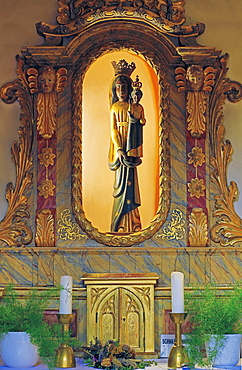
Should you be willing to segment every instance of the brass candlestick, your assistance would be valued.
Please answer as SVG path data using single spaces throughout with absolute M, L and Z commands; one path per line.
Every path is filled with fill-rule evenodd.
M 76 363 L 73 350 L 67 343 L 66 344 L 64 339 L 63 342 L 58 349 L 56 354 L 55 363 L 55 367 L 64 368 L 69 368 L 76 367 Z M 57 314 L 58 320 L 59 322 L 62 326 L 63 334 L 67 333 L 69 331 L 69 327 L 72 322 L 73 322 L 75 315 L 76 314 Z M 62 336 L 65 338 L 65 335 Z
M 171 349 L 169 354 L 168 361 L 168 368 L 172 369 L 181 368 L 187 364 L 188 362 L 188 356 L 186 348 L 184 347 L 182 343 L 181 332 L 181 325 L 185 320 L 187 313 L 174 313 L 170 312 L 169 314 L 171 319 L 175 324 L 175 339 L 174 344 Z

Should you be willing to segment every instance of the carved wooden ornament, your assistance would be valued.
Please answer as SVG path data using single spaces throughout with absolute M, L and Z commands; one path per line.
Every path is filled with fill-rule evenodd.
M 189 26 L 185 25 L 184 0 L 134 1 L 127 2 L 119 1 L 90 2 L 75 0 L 69 1 L 59 0 L 56 25 L 49 25 L 42 22 L 37 24 L 37 32 L 44 37 L 44 45 L 25 48 L 17 59 L 17 79 L 1 87 L 1 98 L 5 103 L 19 102 L 21 111 L 19 133 L 19 141 L 12 144 L 12 156 L 16 169 L 16 184 L 8 183 L 6 188 L 7 212 L 0 224 L 0 242 L 3 247 L 23 247 L 27 246 L 53 248 L 59 245 L 67 249 L 72 242 L 78 247 L 80 240 L 90 246 L 93 241 L 105 246 L 125 247 L 144 244 L 149 238 L 159 246 L 175 246 L 178 241 L 191 246 L 229 246 L 242 242 L 242 221 L 235 211 L 234 206 L 238 192 L 237 185 L 233 182 L 227 185 L 227 168 L 232 155 L 232 146 L 228 140 L 224 141 L 223 108 L 226 97 L 231 103 L 242 99 L 242 87 L 240 83 L 230 80 L 227 76 L 227 55 L 221 57 L 218 49 L 198 45 L 195 38 L 205 31 L 202 23 Z M 132 55 L 136 54 L 152 68 L 158 79 L 157 93 L 159 106 L 157 172 L 158 186 L 156 211 L 148 226 L 137 232 L 120 234 L 100 231 L 86 217 L 83 205 L 82 183 L 83 81 L 87 70 L 97 58 L 114 51 L 126 51 Z M 68 113 L 71 124 L 71 135 L 68 142 L 70 162 L 66 179 L 61 179 L 60 142 L 63 127 L 59 123 L 60 116 L 62 125 L 66 126 Z M 184 142 L 175 141 L 177 131 Z M 65 180 L 71 185 L 64 188 Z M 178 187 L 183 181 L 183 191 Z M 179 156 L 181 167 L 176 163 Z

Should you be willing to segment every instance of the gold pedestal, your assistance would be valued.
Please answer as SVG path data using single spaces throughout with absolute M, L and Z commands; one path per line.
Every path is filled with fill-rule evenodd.
M 58 349 L 56 354 L 55 363 L 55 367 L 64 368 L 69 368 L 76 367 L 76 363 L 73 350 L 72 349 L 67 343 L 62 343 L 60 347 Z M 60 323 L 62 326 L 63 333 L 67 333 L 69 330 L 69 325 L 73 322 L 75 315 L 76 314 L 57 314 L 58 319 Z
M 184 321 L 187 315 L 186 313 L 169 313 L 171 319 L 175 324 L 175 339 L 174 344 L 171 349 L 170 352 L 168 359 L 168 369 L 172 369 L 181 368 L 186 365 L 187 365 L 188 361 L 188 356 L 186 348 L 184 347 L 182 343 L 181 332 L 181 325 Z

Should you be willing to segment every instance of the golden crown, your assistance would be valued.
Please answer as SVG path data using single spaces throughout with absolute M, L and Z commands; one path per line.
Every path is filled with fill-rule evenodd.
M 137 75 L 135 80 L 132 85 L 135 89 L 141 89 L 142 85 L 142 82 L 139 81 L 139 76 Z
M 113 66 L 115 74 L 115 76 L 118 75 L 126 75 L 130 77 L 130 76 L 136 67 L 135 63 L 133 62 L 130 63 L 132 64 L 128 64 L 124 59 L 121 59 L 117 64 L 116 61 L 114 61 L 111 62 Z

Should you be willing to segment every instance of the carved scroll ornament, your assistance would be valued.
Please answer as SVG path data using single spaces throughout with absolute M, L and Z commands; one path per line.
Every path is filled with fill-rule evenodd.
M 26 194 L 32 182 L 32 175 L 30 172 L 32 165 L 32 159 L 31 155 L 32 145 L 33 128 L 32 124 L 33 120 L 33 103 L 31 95 L 29 93 L 28 84 L 25 73 L 23 60 L 19 57 L 17 57 L 17 73 L 18 79 L 10 83 L 5 84 L 1 89 L 1 99 L 6 103 L 12 103 L 17 100 L 19 101 L 21 110 L 19 133 L 19 142 L 14 142 L 11 149 L 13 161 L 14 161 L 16 169 L 16 179 L 15 186 L 11 183 L 7 183 L 6 193 L 6 197 L 8 204 L 7 212 L 4 218 L 0 223 L 0 241 L 12 247 L 19 247 L 24 246 L 30 243 L 32 239 L 32 232 L 27 223 L 29 216 L 29 212 L 27 211 L 28 205 L 27 203 L 28 199 Z
M 162 227 L 162 232 L 157 234 L 155 237 L 158 241 L 160 239 L 175 240 L 180 240 L 184 238 L 186 233 L 185 226 L 185 221 L 184 214 L 178 209 L 174 209 L 172 212 L 171 216 L 171 220 L 167 222 L 163 228 Z
M 58 7 L 57 25 L 50 25 L 43 22 L 36 23 L 37 32 L 46 38 L 45 45 L 60 45 L 63 37 L 76 35 L 82 31 L 86 26 L 106 20 L 110 20 L 119 18 L 122 19 L 128 18 L 131 20 L 136 20 L 148 23 L 166 34 L 171 34 L 175 36 L 185 35 L 196 36 L 203 33 L 205 28 L 204 24 L 198 22 L 193 26 L 183 25 L 185 22 L 185 12 L 184 8 L 185 0 L 179 0 L 175 1 L 167 0 L 133 0 L 126 2 L 119 0 L 112 1 L 106 0 L 100 2 L 95 0 L 87 1 L 71 0 L 69 1 L 63 0 L 58 1 L 59 9 Z
M 242 220 L 235 211 L 234 206 L 238 192 L 237 185 L 232 180 L 228 186 L 227 181 L 227 170 L 232 154 L 232 147 L 230 142 L 224 139 L 225 135 L 225 128 L 223 124 L 223 115 L 222 110 L 226 97 L 232 102 L 236 102 L 242 100 L 242 85 L 237 82 L 231 81 L 226 77 L 227 69 L 227 62 L 228 56 L 227 54 L 220 59 L 220 68 L 218 78 L 210 100 L 210 133 L 212 152 L 211 163 L 213 167 L 213 171 L 211 177 L 217 191 L 215 198 L 215 209 L 212 215 L 217 219 L 211 230 L 211 237 L 213 241 L 219 243 L 223 246 L 230 246 L 242 241 Z

